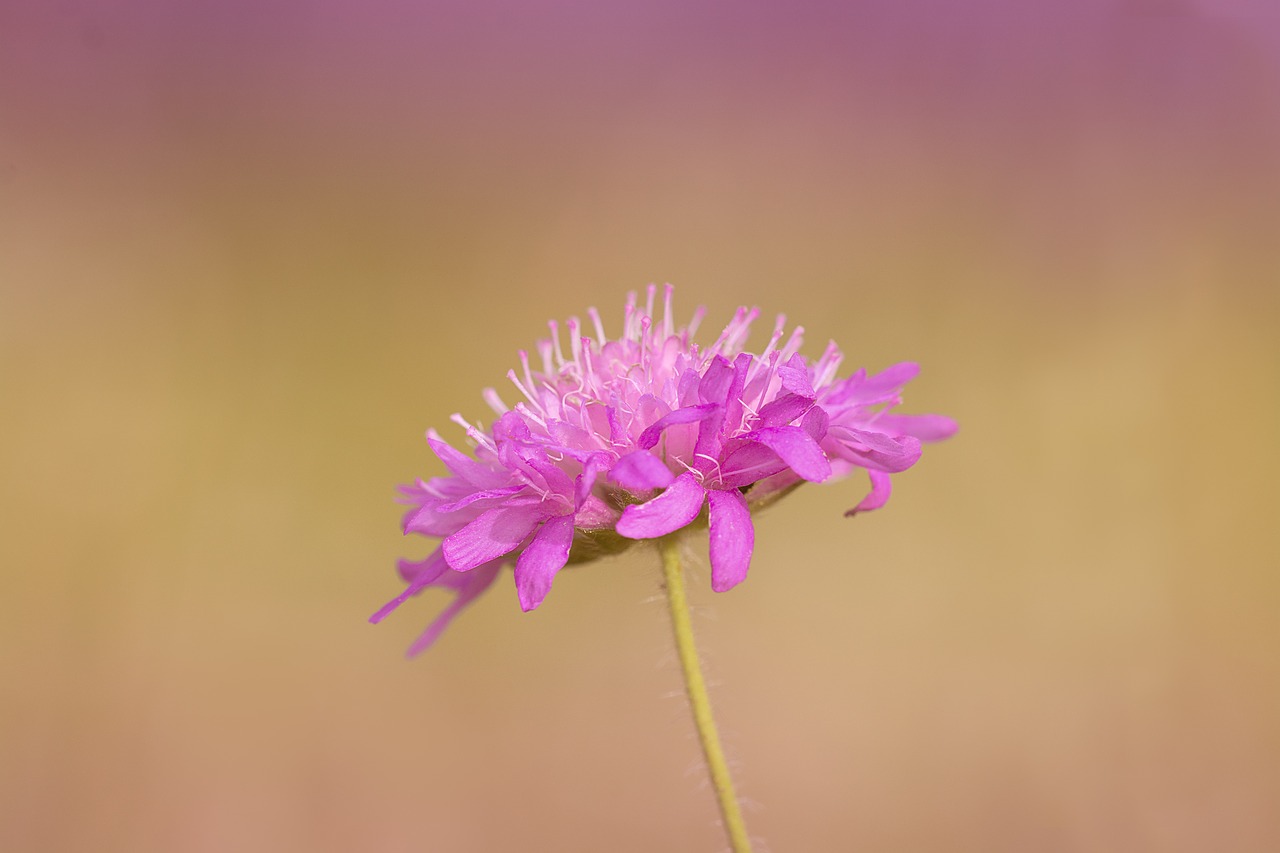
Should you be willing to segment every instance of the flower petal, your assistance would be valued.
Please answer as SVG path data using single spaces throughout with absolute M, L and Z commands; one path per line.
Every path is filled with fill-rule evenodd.
M 456 571 L 467 571 L 504 555 L 515 549 L 546 514 L 546 510 L 540 505 L 533 506 L 497 507 L 486 511 L 472 521 L 465 527 L 444 539 L 442 549 L 450 568 Z
M 575 480 L 575 508 L 580 509 L 591 495 L 592 490 L 600 474 L 610 469 L 609 458 L 606 454 L 600 453 L 591 455 L 583 465 L 583 470 Z
M 791 426 L 780 426 L 755 430 L 742 436 L 742 439 L 757 442 L 772 450 L 791 468 L 804 479 L 813 482 L 821 482 L 831 475 L 831 467 L 823 450 L 810 434 L 802 428 Z
M 639 450 L 622 456 L 612 467 L 608 479 L 628 489 L 641 490 L 668 487 L 676 477 L 664 463 L 647 450 Z
M 778 368 L 777 373 L 783 387 L 794 394 L 812 399 L 816 394 L 809 378 L 809 371 L 805 358 L 797 353 L 790 358 L 786 364 Z
M 714 404 L 701 404 L 677 409 L 661 417 L 642 432 L 635 444 L 640 448 L 646 450 L 656 446 L 664 430 L 671 426 L 702 421 L 714 414 L 719 407 Z
M 813 407 L 815 400 L 811 397 L 806 397 L 790 393 L 782 396 L 770 402 L 762 407 L 757 414 L 755 425 L 760 428 L 789 425 L 797 418 L 801 417 Z
M 437 580 L 449 568 L 440 549 L 438 549 L 422 561 L 417 563 L 401 559 L 398 564 L 399 573 L 409 582 L 407 588 L 368 618 L 370 623 L 375 624 L 380 622 L 409 598 Z
M 829 394 L 824 397 L 824 401 L 836 405 L 850 404 L 857 405 L 870 405 L 896 399 L 903 386 L 919 373 L 919 364 L 912 362 L 902 362 L 889 367 L 879 373 L 868 377 L 863 369 L 837 384 Z
M 407 656 L 414 657 L 429 648 L 452 621 L 467 605 L 485 591 L 493 582 L 501 567 L 501 563 L 493 562 L 465 575 L 455 599 L 446 607 L 408 649 Z
M 526 485 L 518 484 L 495 489 L 478 490 L 450 503 L 438 505 L 432 508 L 434 513 L 443 514 L 448 514 L 456 512 L 475 502 L 488 500 L 508 498 L 526 489 Z
M 890 497 L 891 491 L 891 479 L 889 474 L 873 469 L 868 469 L 871 485 L 871 490 L 857 506 L 845 512 L 845 517 L 851 517 L 860 512 L 870 511 L 882 507 Z
M 743 495 L 735 489 L 723 490 L 710 490 L 708 494 L 710 530 L 709 534 L 712 589 L 717 592 L 724 592 L 742 582 L 746 577 L 754 545 L 754 529 L 747 503 Z
M 883 433 L 840 426 L 832 426 L 829 431 L 828 438 L 834 440 L 827 445 L 834 448 L 837 455 L 862 467 L 893 473 L 909 469 L 921 456 L 920 440 L 911 436 L 893 436 Z
M 567 562 L 574 532 L 574 520 L 572 514 L 553 518 L 545 522 L 517 560 L 514 575 L 521 608 L 527 612 L 539 606 L 548 594 L 555 575 Z
M 509 480 L 509 475 L 503 471 L 497 471 L 476 461 L 454 448 L 441 438 L 433 429 L 427 432 L 428 444 L 437 456 L 453 474 L 474 485 L 483 488 L 491 488 L 503 485 Z
M 692 472 L 686 472 L 675 479 L 666 490 L 646 503 L 626 507 L 615 528 L 618 534 L 628 538 L 641 539 L 657 538 L 666 535 L 691 523 L 698 515 L 705 499 L 705 491 Z
M 939 441 L 949 438 L 958 431 L 958 424 L 952 419 L 944 416 L 928 414 L 919 415 L 882 414 L 875 419 L 875 427 L 896 434 L 913 436 L 923 441 Z
M 725 453 L 720 465 L 719 484 L 726 488 L 736 488 L 749 485 L 787 468 L 786 463 L 772 450 L 757 442 L 746 441 L 736 443 Z
M 804 416 L 800 425 L 816 442 L 821 442 L 826 435 L 830 424 L 830 418 L 826 411 L 818 406 L 813 406 Z
M 876 374 L 871 375 L 858 385 L 854 397 L 857 402 L 872 403 L 894 398 L 900 392 L 903 386 L 918 375 L 920 368 L 917 362 L 902 362 L 893 365 Z

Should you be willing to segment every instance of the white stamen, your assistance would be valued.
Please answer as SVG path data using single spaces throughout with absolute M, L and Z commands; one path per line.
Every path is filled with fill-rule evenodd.
M 580 332 L 581 328 L 580 322 L 577 317 L 571 317 L 566 324 L 568 331 L 573 363 L 581 373 L 581 365 L 582 341 Z
M 674 319 L 672 307 L 674 286 L 668 282 L 664 287 L 663 339 L 670 338 L 674 333 Z
M 597 337 L 598 344 L 602 348 L 607 342 L 603 326 L 601 317 L 598 311 L 594 306 L 588 309 L 588 314 L 594 325 Z
M 509 411 L 509 407 L 503 402 L 494 388 L 490 387 L 482 390 L 482 396 L 485 401 L 496 414 L 500 416 Z
M 559 327 L 557 322 L 553 320 L 548 325 L 551 332 L 551 338 L 557 370 L 562 370 L 565 365 L 565 360 L 561 349 L 561 345 L 559 337 Z

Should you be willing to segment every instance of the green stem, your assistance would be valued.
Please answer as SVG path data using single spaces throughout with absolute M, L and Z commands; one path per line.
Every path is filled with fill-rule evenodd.
M 680 560 L 678 539 L 669 535 L 659 542 L 662 558 L 666 590 L 678 652 L 688 695 L 702 747 L 733 853 L 750 853 L 751 847 L 712 712 L 705 682 L 696 650 Z

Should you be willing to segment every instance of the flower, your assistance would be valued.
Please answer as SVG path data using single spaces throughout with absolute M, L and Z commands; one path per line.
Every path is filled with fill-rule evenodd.
M 700 523 L 706 513 L 713 590 L 724 592 L 746 579 L 754 542 L 752 513 L 805 482 L 819 482 L 863 468 L 869 472 L 871 490 L 847 515 L 879 508 L 890 497 L 890 475 L 910 468 L 921 455 L 921 442 L 942 440 L 957 431 L 955 421 L 938 415 L 896 415 L 901 389 L 919 371 L 915 363 L 900 363 L 871 376 L 864 369 L 838 380 L 842 354 L 833 342 L 814 363 L 800 354 L 803 328 L 785 334 L 785 317 L 779 316 L 770 340 L 758 355 L 742 349 L 759 310 L 740 308 L 716 341 L 705 349 L 692 341 L 704 311 L 698 310 L 687 327 L 674 328 L 670 284 L 665 287 L 662 320 L 654 318 L 655 286 L 650 285 L 643 309 L 632 292 L 625 307 L 622 336 L 609 340 L 597 310 L 589 309 L 594 338 L 575 317 L 567 322 L 569 352 L 563 350 L 557 323 L 550 323 L 551 336 L 537 345 L 539 369 L 520 351 L 521 370 L 507 375 L 524 400 L 509 407 L 492 388 L 482 394 L 497 417 L 489 429 L 453 416 L 472 442 L 473 456 L 460 452 L 430 429 L 426 440 L 450 474 L 403 486 L 404 530 L 442 540 L 422 562 L 399 561 L 406 589 L 370 618 L 375 624 L 411 596 L 430 586 L 454 590 L 455 598 L 410 648 L 410 656 L 427 648 L 462 609 L 492 584 L 503 565 L 512 564 L 520 605 L 527 612 L 544 600 L 559 569 Z

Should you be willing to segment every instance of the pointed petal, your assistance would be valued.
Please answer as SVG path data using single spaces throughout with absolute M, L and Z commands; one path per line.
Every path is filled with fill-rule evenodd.
M 429 648 L 460 612 L 492 584 L 501 567 L 500 563 L 495 562 L 478 568 L 466 575 L 453 602 L 446 607 L 408 649 L 407 656 L 414 657 Z
M 441 549 L 437 550 L 419 564 L 404 560 L 399 561 L 398 567 L 400 574 L 408 580 L 408 586 L 398 595 L 373 614 L 368 621 L 373 624 L 378 624 L 408 599 L 438 579 L 447 568 Z M 412 571 L 412 577 L 408 577 Z
M 475 502 L 508 498 L 526 489 L 525 485 L 513 485 L 495 489 L 478 490 L 450 503 L 440 504 L 432 508 L 433 512 L 439 514 L 448 514 L 456 512 Z
M 575 480 L 571 477 L 560 467 L 546 458 L 535 458 L 529 458 L 528 463 L 543 479 L 551 492 L 568 498 L 575 495 Z
M 869 468 L 868 473 L 870 477 L 871 489 L 859 504 L 845 513 L 845 517 L 851 517 L 860 512 L 870 511 L 882 507 L 890 497 L 891 491 L 891 479 L 889 474 Z
M 449 566 L 456 571 L 467 571 L 504 555 L 515 549 L 547 513 L 539 504 L 534 506 L 498 507 L 486 511 L 460 530 L 444 539 L 442 549 Z
M 548 593 L 555 575 L 567 563 L 574 530 L 574 520 L 572 514 L 553 518 L 545 522 L 517 560 L 514 574 L 521 609 L 527 612 L 539 606 Z
M 414 561 L 406 559 L 400 559 L 397 563 L 397 572 L 406 583 L 412 583 L 420 579 L 425 574 L 429 575 L 427 582 L 435 579 L 447 566 L 439 546 L 431 554 L 421 561 Z
M 821 482 L 831 475 L 831 467 L 823 450 L 809 433 L 800 427 L 782 426 L 756 430 L 742 436 L 743 440 L 755 441 L 773 451 L 791 468 L 804 479 L 814 482 Z
M 902 362 L 893 365 L 878 373 L 867 377 L 856 390 L 855 399 L 861 402 L 876 402 L 896 396 L 903 386 L 918 375 L 920 368 L 918 363 L 910 362 Z
M 774 451 L 759 443 L 748 441 L 739 444 L 726 452 L 720 466 L 719 483 L 726 488 L 735 488 L 747 486 L 787 468 L 786 464 Z
M 814 406 L 804 416 L 801 422 L 801 427 L 817 442 L 821 442 L 826 435 L 830 424 L 830 418 L 826 411 L 818 406 Z
M 661 417 L 642 432 L 636 443 L 639 448 L 647 450 L 657 445 L 663 431 L 670 426 L 698 422 L 706 419 L 716 412 L 718 406 L 710 403 L 677 409 Z
M 824 397 L 824 401 L 836 405 L 846 404 L 861 405 L 870 405 L 895 399 L 904 385 L 919 373 L 919 365 L 912 362 L 904 362 L 893 365 L 877 374 L 868 377 L 862 369 L 838 384 Z
M 574 517 L 575 527 L 590 530 L 595 530 L 614 527 L 620 515 L 619 511 L 594 495 L 588 494 L 576 510 Z
M 938 415 L 912 415 L 884 414 L 875 419 L 876 427 L 892 433 L 913 436 L 923 441 L 939 441 L 949 438 L 958 431 L 958 425 L 953 419 Z
M 735 586 L 746 578 L 754 545 L 754 530 L 747 503 L 743 495 L 735 489 L 727 490 L 712 490 L 708 491 L 710 531 L 710 552 L 712 587 L 715 592 L 723 592 Z
M 490 488 L 500 486 L 506 483 L 509 477 L 506 472 L 497 471 L 472 459 L 450 445 L 432 430 L 427 433 L 428 444 L 437 456 L 453 474 L 481 488 Z
M 827 437 L 835 440 L 827 445 L 834 448 L 834 454 L 865 468 L 895 473 L 908 469 L 917 462 L 921 454 L 920 440 L 911 436 L 894 436 L 874 431 L 838 426 L 832 426 Z
M 727 359 L 720 355 L 716 355 L 705 369 L 699 382 L 698 393 L 700 399 L 705 403 L 720 406 L 726 402 L 734 377 L 733 367 Z
M 805 358 L 797 353 L 792 356 L 785 365 L 778 368 L 777 373 L 783 387 L 794 394 L 812 399 L 816 394 L 809 378 L 809 371 Z
M 604 453 L 594 454 L 584 463 L 582 473 L 575 479 L 575 508 L 581 508 L 589 497 L 600 474 L 609 470 L 609 457 Z
M 622 456 L 613 466 L 609 475 L 609 480 L 628 489 L 641 490 L 668 487 L 676 477 L 664 463 L 647 450 L 639 450 Z
M 705 491 L 692 472 L 686 472 L 675 479 L 665 491 L 646 503 L 626 507 L 615 528 L 617 533 L 627 538 L 640 539 L 658 538 L 686 526 L 698 516 L 705 498 Z
M 760 428 L 789 425 L 797 418 L 801 417 L 813 407 L 814 401 L 812 397 L 805 397 L 794 394 L 787 394 L 772 401 L 761 408 L 757 415 L 755 425 Z

